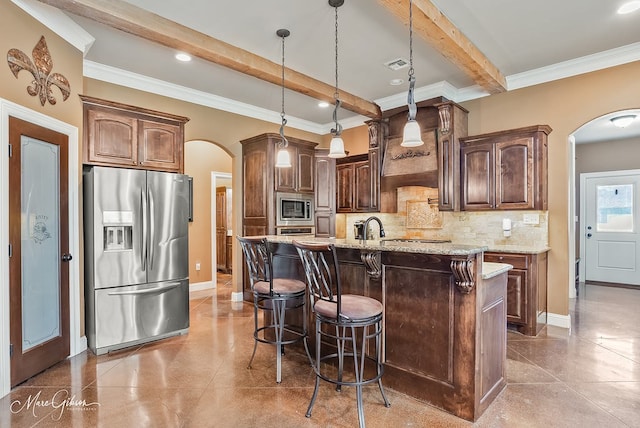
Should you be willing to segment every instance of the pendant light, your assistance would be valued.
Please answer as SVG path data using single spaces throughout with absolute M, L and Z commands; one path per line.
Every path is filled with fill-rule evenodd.
M 338 8 L 344 4 L 344 0 L 328 0 L 329 5 L 335 8 L 335 93 L 334 91 L 335 105 L 333 115 L 333 120 L 335 123 L 335 127 L 330 131 L 333 135 L 330 145 L 330 151 L 328 156 L 332 158 L 341 158 L 346 156 L 344 149 L 344 143 L 341 137 L 342 129 L 343 129 L 337 118 L 338 110 L 341 104 L 339 97 L 338 82 Z
M 282 83 L 281 88 L 282 92 L 281 117 L 281 124 L 279 132 L 281 137 L 281 141 L 278 145 L 279 149 L 277 153 L 276 162 L 276 168 L 287 168 L 291 167 L 290 155 L 287 149 L 288 145 L 288 141 L 284 134 L 284 128 L 287 122 L 285 115 L 285 38 L 290 35 L 290 31 L 286 29 L 279 29 L 276 33 L 282 40 Z
M 410 53 L 409 57 L 410 63 L 410 67 L 408 72 L 409 80 L 408 105 L 409 112 L 408 117 L 408 121 L 405 125 L 403 133 L 403 138 L 401 146 L 406 147 L 415 147 L 425 144 L 422 140 L 420 126 L 416 120 L 417 108 L 414 98 L 414 94 L 415 80 L 413 64 L 413 37 L 412 14 L 412 0 L 409 0 L 409 30 L 410 36 L 409 41 Z

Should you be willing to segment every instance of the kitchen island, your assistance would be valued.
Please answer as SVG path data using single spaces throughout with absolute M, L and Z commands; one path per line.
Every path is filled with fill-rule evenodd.
M 483 263 L 483 254 L 487 247 L 451 244 L 444 242 L 409 242 L 402 240 L 369 240 L 364 243 L 358 240 L 305 237 L 297 237 L 298 241 L 331 242 L 336 246 L 344 293 L 363 294 L 377 299 L 384 304 L 384 355 L 385 373 L 383 379 L 385 386 L 419 399 L 467 420 L 475 421 L 505 387 L 506 343 L 506 277 L 511 265 L 499 263 Z M 269 236 L 267 240 L 277 243 L 274 259 L 274 271 L 276 276 L 304 279 L 303 270 L 292 242 L 296 237 Z

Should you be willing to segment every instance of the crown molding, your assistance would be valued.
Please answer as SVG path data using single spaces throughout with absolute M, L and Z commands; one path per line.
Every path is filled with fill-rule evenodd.
M 624 64 L 640 60 L 640 42 L 566 61 L 524 72 L 507 76 L 508 90 L 513 90 L 548 82 L 578 75 Z
M 272 123 L 281 124 L 281 118 L 280 113 L 230 99 L 160 80 L 91 61 L 85 59 L 83 76 L 130 88 L 160 95 L 248 117 Z M 287 116 L 287 126 L 301 130 L 321 135 L 327 134 L 326 127 L 303 119 Z
M 14 4 L 55 33 L 67 42 L 83 53 L 84 58 L 96 39 L 79 25 L 57 8 L 47 5 L 35 0 L 11 0 Z

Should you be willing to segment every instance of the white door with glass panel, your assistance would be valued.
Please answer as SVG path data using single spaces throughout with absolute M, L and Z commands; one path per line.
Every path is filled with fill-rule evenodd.
M 617 171 L 601 173 L 582 174 L 585 202 L 585 214 L 583 226 L 583 237 L 585 244 L 585 270 L 586 280 L 636 285 L 640 285 L 640 211 L 638 194 L 640 186 L 640 171 Z

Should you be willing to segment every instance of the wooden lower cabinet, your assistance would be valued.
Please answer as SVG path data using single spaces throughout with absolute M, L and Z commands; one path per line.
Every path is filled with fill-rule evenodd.
M 531 336 L 536 336 L 547 323 L 547 252 L 535 254 L 526 254 L 487 252 L 484 257 L 484 261 L 491 262 L 507 263 L 513 265 L 513 269 L 508 272 L 507 291 L 507 321 L 508 325 L 523 334 Z

